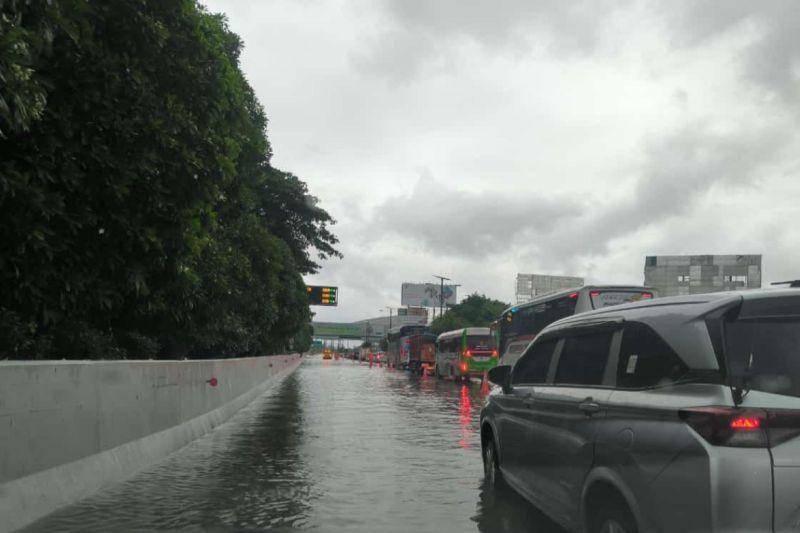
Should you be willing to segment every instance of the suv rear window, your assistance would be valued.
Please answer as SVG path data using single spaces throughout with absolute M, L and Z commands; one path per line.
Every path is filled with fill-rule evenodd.
M 622 388 L 628 388 L 635 389 L 653 387 L 671 384 L 687 375 L 689 369 L 672 349 L 656 332 L 646 325 L 638 322 L 627 322 L 624 327 L 617 372 L 617 387 Z
M 747 318 L 728 322 L 725 328 L 726 354 L 729 376 L 736 382 L 746 381 L 749 389 L 772 393 L 800 397 L 800 316 L 780 318 Z

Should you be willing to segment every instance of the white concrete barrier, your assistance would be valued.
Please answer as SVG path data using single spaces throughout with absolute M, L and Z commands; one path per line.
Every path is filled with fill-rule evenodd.
M 61 507 L 72 503 L 103 487 L 131 476 L 219 425 L 300 364 L 299 354 L 255 358 L 185 361 L 84 361 L 0 362 L 0 533 L 19 528 Z

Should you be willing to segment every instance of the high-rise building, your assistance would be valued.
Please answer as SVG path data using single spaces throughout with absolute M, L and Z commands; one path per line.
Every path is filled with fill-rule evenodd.
M 543 275 L 518 273 L 516 280 L 516 303 L 519 304 L 527 302 L 537 296 L 563 289 L 577 287 L 584 285 L 584 278 L 580 277 Z
M 646 256 L 644 271 L 644 284 L 655 289 L 660 297 L 759 288 L 762 283 L 761 273 L 762 255 L 673 255 L 671 256 Z

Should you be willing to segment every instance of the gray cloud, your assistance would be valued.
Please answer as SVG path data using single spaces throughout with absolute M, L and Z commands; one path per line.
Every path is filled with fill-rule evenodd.
M 428 179 L 420 180 L 410 195 L 391 199 L 376 209 L 374 220 L 367 226 L 384 228 L 391 233 L 424 243 L 426 250 L 453 257 L 472 257 L 518 249 L 529 251 L 538 257 L 540 262 L 553 268 L 575 268 L 587 257 L 601 256 L 608 253 L 612 241 L 672 219 L 694 216 L 694 211 L 711 193 L 746 187 L 758 188 L 757 176 L 779 159 L 787 141 L 780 128 L 740 130 L 720 132 L 703 123 L 687 125 L 661 138 L 647 142 L 643 149 L 643 158 L 628 196 L 609 202 L 603 189 L 587 190 L 580 194 L 558 198 L 533 190 L 507 191 L 497 182 L 497 192 L 480 194 L 452 189 Z
M 476 44 L 488 50 L 514 49 L 527 51 L 534 46 L 543 46 L 562 53 L 584 52 L 597 47 L 603 18 L 623 6 L 630 4 L 630 0 L 596 0 L 591 2 L 539 0 L 497 0 L 489 1 L 437 0 L 382 0 L 380 4 L 388 26 L 375 34 L 364 49 L 353 55 L 353 64 L 363 72 L 385 76 L 398 80 L 415 75 L 424 70 L 446 65 L 448 53 L 465 42 Z
M 728 189 L 744 187 L 758 188 L 757 177 L 778 159 L 787 142 L 781 128 L 764 129 L 760 128 L 721 132 L 714 130 L 707 124 L 688 124 L 657 140 L 647 143 L 644 150 L 644 159 L 629 198 L 603 206 L 571 222 L 571 227 L 560 227 L 560 231 L 549 235 L 541 247 L 556 255 L 598 256 L 608 252 L 610 243 L 614 240 L 651 226 L 665 223 L 671 219 L 692 216 L 696 207 L 704 201 L 711 192 L 724 193 Z M 702 233 L 702 225 L 696 231 Z M 719 214 L 726 217 L 730 214 Z
M 584 209 L 575 198 L 554 198 L 545 191 L 537 192 L 533 186 L 529 189 L 517 191 L 504 191 L 503 182 L 496 181 L 498 192 L 477 193 L 453 189 L 431 179 L 420 179 L 410 195 L 391 198 L 375 210 L 374 221 L 368 226 L 385 228 L 388 232 L 404 236 L 422 243 L 426 250 L 445 255 L 460 257 L 485 257 L 489 253 L 507 250 L 515 241 L 525 246 L 539 234 L 549 234 L 557 224 L 579 215 Z
M 800 69 L 800 47 L 797 42 L 800 31 L 800 3 L 795 0 L 763 0 L 756 2 L 749 0 L 682 0 L 666 2 L 654 2 L 659 14 L 665 14 L 669 20 L 674 43 L 679 46 L 690 47 L 700 46 L 728 32 L 738 32 L 746 35 L 749 30 L 756 34 L 739 58 L 744 78 L 778 95 L 786 101 L 796 101 L 800 95 L 798 86 Z

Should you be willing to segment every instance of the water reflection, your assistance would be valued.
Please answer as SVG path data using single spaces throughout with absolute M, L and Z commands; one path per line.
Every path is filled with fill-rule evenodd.
M 194 442 L 147 472 L 96 495 L 78 504 L 61 510 L 32 525 L 28 531 L 90 531 L 179 529 L 209 525 L 237 528 L 301 527 L 306 524 L 314 494 L 308 470 L 298 451 L 303 435 L 304 418 L 298 376 L 294 374 L 287 377 L 279 387 L 260 398 L 214 432 Z
M 462 435 L 459 445 L 464 449 L 468 449 L 474 433 L 472 426 L 473 422 L 472 407 L 472 402 L 470 398 L 470 394 L 469 387 L 465 384 L 461 386 L 460 403 L 459 419 Z
M 521 532 L 542 533 L 564 533 L 562 529 L 557 526 L 539 511 L 506 485 L 501 485 L 493 489 L 487 488 L 482 481 L 479 487 L 479 499 L 477 507 L 477 513 L 473 518 L 481 533 L 517 533 Z

